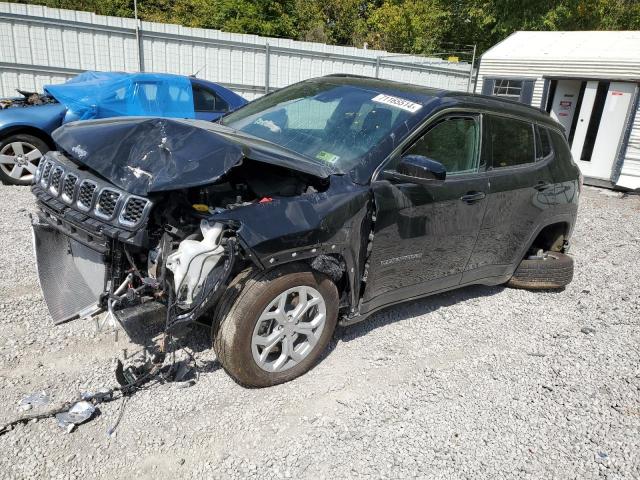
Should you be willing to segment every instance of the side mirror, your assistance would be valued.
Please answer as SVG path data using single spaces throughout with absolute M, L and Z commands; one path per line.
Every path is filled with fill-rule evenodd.
M 419 155 L 408 155 L 401 158 L 399 163 L 395 171 L 391 171 L 385 172 L 386 176 L 391 177 L 397 180 L 406 182 L 431 185 L 441 185 L 446 180 L 446 168 L 440 163 L 427 157 Z

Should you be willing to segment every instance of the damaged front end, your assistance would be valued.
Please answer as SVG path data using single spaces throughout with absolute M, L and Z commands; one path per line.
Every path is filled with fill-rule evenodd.
M 33 237 L 38 275 L 45 300 L 54 323 L 92 316 L 104 311 L 114 315 L 117 310 L 156 300 L 170 307 L 169 326 L 198 318 L 215 299 L 215 293 L 231 273 L 236 246 L 233 232 L 220 223 L 208 223 L 207 215 L 192 208 L 179 218 L 172 217 L 181 208 L 170 208 L 168 197 L 153 200 L 128 193 L 80 168 L 59 152 L 47 154 L 38 171 L 32 191 L 37 196 L 39 211 L 32 218 Z M 156 202 L 168 210 L 154 211 Z
M 355 304 L 360 269 L 360 227 L 366 223 L 368 191 L 311 163 L 301 163 L 284 151 L 232 136 L 228 128 L 164 119 L 125 119 L 102 122 L 87 122 L 60 128 L 53 136 L 61 151 L 48 153 L 38 167 L 32 191 L 37 198 L 38 211 L 32 220 L 38 272 L 43 295 L 55 324 L 107 311 L 116 320 L 119 310 L 154 301 L 167 307 L 166 330 L 210 314 L 233 276 L 248 268 L 266 269 L 290 260 L 303 260 L 337 280 L 347 272 L 351 300 L 344 303 Z

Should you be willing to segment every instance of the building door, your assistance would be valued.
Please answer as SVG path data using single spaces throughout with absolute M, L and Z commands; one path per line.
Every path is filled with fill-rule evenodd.
M 626 82 L 559 80 L 554 82 L 555 91 L 549 103 L 549 110 L 552 117 L 562 124 L 565 129 L 571 148 L 572 155 L 584 176 L 604 180 L 610 180 L 635 94 L 637 84 Z
M 578 80 L 558 80 L 555 89 L 555 93 L 552 100 L 550 113 L 551 117 L 560 123 L 569 137 L 572 125 L 577 108 L 577 104 L 580 97 L 582 81 Z
M 582 160 L 585 143 L 587 139 L 587 132 L 595 127 L 596 131 L 601 118 L 606 92 L 606 88 L 604 82 L 593 81 L 585 82 L 580 101 L 581 106 L 576 119 L 577 121 L 570 137 L 570 145 L 573 158 L 578 164 Z M 587 176 L 591 176 L 590 163 L 586 163 L 580 166 L 583 175 Z M 599 83 L 603 84 L 599 88 Z M 589 138 L 594 138 L 592 134 Z
M 588 131 L 579 164 L 584 166 L 586 175 L 596 178 L 609 180 L 622 143 L 622 139 L 625 132 L 637 85 L 632 83 L 624 82 L 611 82 L 608 88 L 599 125 L 593 132 Z

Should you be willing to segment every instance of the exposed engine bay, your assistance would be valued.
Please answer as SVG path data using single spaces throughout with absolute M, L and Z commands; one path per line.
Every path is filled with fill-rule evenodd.
M 58 103 L 56 99 L 47 94 L 42 94 L 35 92 L 31 92 L 18 89 L 17 92 L 23 97 L 0 99 L 0 110 L 9 108 L 26 107 L 48 104 Z
M 34 222 L 41 285 L 54 322 L 58 323 L 107 310 L 114 317 L 117 310 L 156 300 L 167 306 L 167 327 L 197 319 L 207 312 L 223 292 L 221 285 L 253 261 L 237 237 L 238 222 L 215 218 L 236 210 L 301 196 L 317 194 L 327 189 L 330 181 L 296 171 L 247 159 L 227 172 L 214 184 L 152 194 L 147 198 L 129 194 L 95 176 L 62 153 L 52 151 L 39 166 L 33 191 L 39 200 L 41 212 Z M 59 276 L 65 277 L 65 284 L 74 286 L 75 292 L 60 291 Z M 69 301 L 70 297 L 87 299 L 79 304 Z M 66 262 L 60 263 L 65 253 L 70 253 Z
M 44 296 L 54 324 L 107 312 L 107 320 L 117 322 L 119 310 L 155 301 L 166 307 L 166 331 L 187 322 L 214 320 L 217 304 L 233 279 L 246 270 L 263 271 L 291 262 L 304 262 L 308 268 L 328 275 L 341 290 L 340 308 L 353 315 L 363 286 L 366 256 L 372 213 L 369 188 L 354 183 L 330 164 L 312 161 L 285 149 L 219 125 L 201 121 L 129 117 L 64 125 L 53 133 L 58 150 L 47 153 L 37 168 L 32 188 L 40 212 L 32 218 L 38 274 Z
M 233 222 L 215 221 L 214 216 L 230 210 L 268 203 L 278 199 L 314 193 L 326 188 L 326 184 L 303 174 L 297 174 L 286 169 L 246 160 L 241 166 L 235 168 L 218 183 L 208 186 L 189 189 L 161 196 L 156 202 L 147 226 L 148 251 L 143 244 L 139 248 L 125 247 L 128 266 L 136 279 L 132 288 L 143 287 L 140 292 L 166 299 L 174 309 L 169 322 L 197 319 L 215 300 L 209 296 L 219 283 L 226 281 L 232 271 L 231 260 L 238 254 L 241 261 L 234 266 L 236 271 L 249 262 L 245 251 L 238 244 Z

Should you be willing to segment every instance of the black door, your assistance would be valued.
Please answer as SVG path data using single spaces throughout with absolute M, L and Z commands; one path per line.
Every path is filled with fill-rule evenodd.
M 464 284 L 478 280 L 484 283 L 501 283 L 507 280 L 522 258 L 536 228 L 546 222 L 548 216 L 553 215 L 555 202 L 555 187 L 550 168 L 554 155 L 546 129 L 539 129 L 529 122 L 496 115 L 485 115 L 483 121 L 486 135 L 483 150 L 488 168 L 489 192 L 486 213 L 474 250 L 462 280 Z
M 365 313 L 380 306 L 454 286 L 458 284 L 471 254 L 481 225 L 486 205 L 487 179 L 479 159 L 481 128 L 479 116 L 461 114 L 446 116 L 430 126 L 420 138 L 404 151 L 403 155 L 422 155 L 442 163 L 447 168 L 447 178 L 443 185 L 435 185 L 401 182 L 384 173 L 372 185 L 376 207 L 375 228 L 361 313 Z M 393 170 L 400 159 L 399 155 L 385 171 Z

